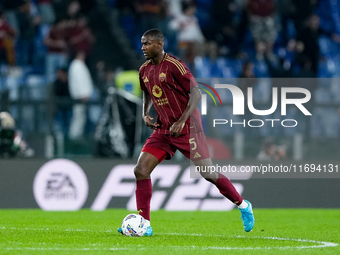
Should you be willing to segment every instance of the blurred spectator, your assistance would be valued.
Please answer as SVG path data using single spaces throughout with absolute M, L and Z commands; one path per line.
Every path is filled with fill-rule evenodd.
M 195 16 L 196 11 L 196 7 L 194 3 L 182 2 L 183 15 L 175 18 L 171 21 L 169 25 L 171 29 L 176 30 L 178 33 L 177 37 L 179 52 L 179 58 L 183 60 L 189 65 L 189 69 L 193 65 L 194 59 L 198 52 L 199 56 L 205 39 L 199 25 L 198 20 Z
M 22 3 L 22 0 L 1 0 L 1 2 L 3 9 L 6 14 L 6 19 L 10 26 L 15 30 L 16 34 L 16 36 L 19 36 L 19 26 L 16 12 L 19 7 Z
M 159 28 L 160 16 L 162 13 L 164 7 L 164 3 L 163 0 L 136 0 L 136 7 L 137 13 L 139 16 L 140 31 L 143 32 L 153 28 Z
M 268 68 L 270 76 L 271 77 L 275 79 L 272 79 L 272 87 L 276 87 L 277 89 L 277 98 L 281 98 L 281 88 L 289 86 L 296 86 L 295 82 L 296 81 L 292 79 L 286 80 L 288 79 L 279 79 L 282 78 L 293 78 L 293 71 L 292 71 L 290 62 L 284 58 L 280 58 L 278 61 L 274 61 L 270 59 L 269 59 L 267 55 L 265 55 L 265 61 L 268 67 Z M 277 109 L 281 109 L 281 105 L 279 104 Z M 288 85 L 286 84 L 289 83 Z
M 91 16 L 93 11 L 94 11 L 96 7 L 96 2 L 98 1 L 94 0 L 82 0 L 80 1 L 81 7 L 80 12 L 86 15 L 87 16 Z
M 231 52 L 230 56 L 233 57 L 238 57 L 243 58 L 241 57 L 246 56 L 242 50 L 244 49 L 242 48 L 245 36 L 246 36 L 249 24 L 249 20 L 247 6 L 245 4 L 241 10 L 240 19 L 237 25 L 236 24 L 235 45 L 236 47 L 234 51 Z
M 289 21 L 294 21 L 294 15 L 296 11 L 295 6 L 293 2 L 293 0 L 277 0 L 276 5 L 277 3 L 277 9 L 280 16 L 281 23 L 281 27 L 282 41 L 284 45 L 287 45 L 289 40 L 293 38 L 290 37 L 288 26 L 289 26 Z
M 261 161 L 277 161 L 285 158 L 286 156 L 286 150 L 284 146 L 280 146 L 276 145 L 274 141 L 271 137 L 266 137 L 268 138 L 265 138 L 262 144 L 262 148 L 258 155 L 257 154 L 257 159 Z
M 241 75 L 240 73 L 240 78 L 256 78 L 254 72 L 254 66 L 252 62 L 248 61 L 246 61 L 243 65 Z
M 88 68 L 85 63 L 86 54 L 83 52 L 78 52 L 76 57 L 71 63 L 69 69 L 69 88 L 70 94 L 72 99 L 78 101 L 73 107 L 72 114 L 73 112 L 69 133 L 69 138 L 73 140 L 79 139 L 83 135 L 87 119 L 87 109 L 86 105 L 93 91 L 93 82 Z
M 312 69 L 312 63 L 311 59 L 307 56 L 302 56 L 297 60 L 301 68 L 297 73 L 295 76 L 299 78 L 316 78 L 314 71 Z M 312 93 L 316 88 L 317 84 L 317 80 L 314 79 L 314 82 L 310 84 L 309 85 L 309 89 Z
M 38 0 L 38 7 L 39 13 L 41 17 L 41 23 L 50 25 L 54 23 L 55 19 L 55 13 L 53 7 L 51 3 L 51 0 Z
M 52 0 L 53 5 L 53 9 L 55 13 L 55 20 L 59 20 L 67 17 L 67 9 L 68 3 L 66 1 L 62 0 Z
M 75 26 L 72 27 L 69 31 L 69 37 L 70 51 L 71 55 L 75 55 L 76 53 L 81 51 L 82 52 L 87 56 L 89 55 L 91 48 L 95 40 L 94 36 L 91 31 L 89 27 L 87 25 L 87 18 L 84 16 L 80 16 L 76 21 Z
M 80 1 L 74 0 L 70 2 L 69 3 L 67 7 L 67 18 L 70 20 L 75 21 L 80 13 L 81 7 L 81 6 L 79 2 Z
M 47 81 L 52 82 L 55 78 L 55 73 L 58 68 L 67 66 L 67 55 L 66 28 L 67 22 L 64 18 L 63 20 L 57 20 L 53 25 L 50 30 L 48 35 L 44 40 L 45 44 L 47 47 L 47 51 L 45 63 L 46 65 L 45 69 L 46 73 Z
M 293 7 L 293 19 L 295 22 L 296 31 L 298 36 L 301 33 L 304 28 L 305 21 L 314 13 L 319 1 L 317 0 L 301 0 L 297 1 L 292 1 Z
M 0 64 L 5 63 L 12 65 L 16 64 L 15 63 L 14 40 L 15 34 L 14 28 L 10 27 L 9 25 L 6 21 L 4 12 L 0 9 Z
M 59 98 L 65 98 L 70 99 L 70 95 L 68 81 L 68 73 L 66 68 L 61 68 L 57 70 L 56 79 L 53 84 L 53 95 Z
M 274 18 L 275 4 L 274 0 L 249 0 L 247 4 L 248 14 L 249 15 L 250 29 L 254 38 L 255 42 L 255 47 L 257 51 L 257 59 L 263 59 L 263 53 L 260 47 L 260 43 L 264 44 L 265 52 L 272 55 L 273 49 L 277 34 L 277 31 Z
M 55 121 L 60 122 L 58 123 L 61 127 L 61 130 L 66 136 L 67 134 L 70 121 L 71 111 L 71 104 L 70 106 L 71 99 L 69 90 L 68 75 L 66 68 L 61 68 L 57 70 L 56 79 L 52 86 L 52 99 L 54 106 L 53 113 Z
M 236 40 L 236 34 L 234 21 L 234 17 L 237 10 L 237 6 L 234 0 L 216 0 L 212 2 L 211 15 L 212 21 L 210 26 L 209 26 L 203 31 L 207 38 L 207 40 L 212 40 L 217 42 L 220 47 L 227 47 L 228 49 L 223 51 L 227 51 L 235 55 L 235 50 L 237 49 Z
M 265 61 L 268 67 L 270 75 L 273 78 L 291 78 L 293 77 L 293 73 L 291 67 L 291 63 L 283 57 L 281 57 L 277 62 L 276 60 L 274 61 L 270 59 L 269 58 L 266 54 L 265 56 Z M 285 83 L 282 79 L 283 84 L 281 85 L 285 87 Z M 277 86 L 280 87 L 282 87 L 281 86 Z
M 106 66 L 105 62 L 100 60 L 96 64 L 96 68 L 95 75 L 96 73 L 95 81 L 96 85 L 100 92 L 101 99 L 104 100 L 106 96 L 107 90 L 107 79 Z
M 169 16 L 174 17 L 172 18 L 182 15 L 182 8 L 181 4 L 182 0 L 167 0 L 169 11 Z
M 320 50 L 318 42 L 319 37 L 320 33 L 319 26 L 320 21 L 319 17 L 315 14 L 312 14 L 306 21 L 306 26 L 302 28 L 300 32 L 297 36 L 297 40 L 302 42 L 304 47 L 302 53 L 300 54 L 307 56 L 311 61 L 312 68 L 311 66 L 311 68 L 316 78 L 318 71 L 318 63 L 320 55 Z
M 114 0 L 116 1 L 115 6 L 115 8 L 117 8 L 121 14 L 136 13 L 136 5 L 134 0 Z
M 161 10 L 159 16 L 159 23 L 158 27 L 163 33 L 165 37 L 165 50 L 168 52 L 172 52 L 170 53 L 175 54 L 176 50 L 176 40 L 177 42 L 176 36 L 176 32 L 169 27 L 170 22 L 175 16 L 171 14 L 170 4 L 168 0 L 162 0 L 161 6 Z
M 302 42 L 302 46 L 300 58 L 305 59 L 309 59 L 311 62 L 311 69 L 314 74 L 314 77 L 317 77 L 318 71 L 318 67 L 320 56 L 319 37 L 321 33 L 328 36 L 334 41 L 338 43 L 340 42 L 340 38 L 337 34 L 328 32 L 324 30 L 319 27 L 320 19 L 318 15 L 312 14 L 306 21 L 304 26 L 301 31 L 297 36 L 297 41 Z
M 242 91 L 245 96 L 247 96 L 247 89 L 250 87 L 254 87 L 257 82 L 257 79 L 254 73 L 254 66 L 252 62 L 248 61 L 246 61 L 243 66 L 242 69 L 242 71 L 239 77 L 240 78 L 239 81 L 238 86 Z
M 17 12 L 20 34 L 18 41 L 18 65 L 24 66 L 31 65 L 33 61 L 34 49 L 34 42 L 36 27 L 40 24 L 41 20 L 41 16 L 35 16 L 31 15 L 31 2 L 27 0 L 19 7 L 18 14 Z
M 80 13 L 81 7 L 79 2 L 75 0 L 76 1 L 71 1 L 67 6 L 66 10 L 67 28 L 67 33 L 69 36 L 70 31 L 74 29 L 75 28 L 77 24 L 77 20 L 80 15 Z
M 96 68 L 95 72 L 96 76 L 95 82 L 98 89 L 100 93 L 100 97 L 101 103 L 105 103 L 105 98 L 107 97 L 108 93 L 108 89 L 111 87 L 116 87 L 115 80 L 116 76 L 116 72 L 107 65 L 107 63 L 101 60 L 96 63 Z M 139 84 L 139 79 L 138 81 L 138 86 Z

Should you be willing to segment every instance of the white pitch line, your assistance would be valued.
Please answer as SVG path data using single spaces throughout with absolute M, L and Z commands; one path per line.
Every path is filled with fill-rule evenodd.
M 56 247 L 52 248 L 45 248 L 39 247 L 41 248 L 28 247 L 24 247 L 20 248 L 18 247 L 15 247 L 11 248 L 3 248 L 2 250 L 16 251 L 21 250 L 26 250 L 45 251 L 102 251 L 107 250 L 114 251 L 123 250 L 127 250 L 130 248 L 101 248 L 103 249 L 95 248 L 60 248 Z M 0 249 L 1 251 L 1 247 Z
M 242 238 L 261 239 L 265 239 L 283 241 L 291 241 L 303 243 L 313 243 L 318 245 L 291 246 L 257 247 L 250 247 L 208 246 L 167 246 L 147 247 L 135 246 L 127 247 L 95 248 L 79 248 L 45 247 L 47 248 L 39 247 L 36 248 L 32 247 L 21 247 L 23 248 L 16 247 L 0 248 L 0 250 L 63 250 L 74 251 L 97 250 L 128 250 L 132 248 L 136 248 L 144 250 L 158 248 L 173 248 L 190 249 L 213 250 L 262 250 L 277 249 L 281 250 L 294 249 L 305 249 L 320 248 L 335 247 L 339 245 L 338 243 L 334 243 L 330 242 L 302 239 L 275 237 L 249 236 L 235 236 L 215 235 L 217 234 L 212 235 L 192 233 L 157 233 L 163 235 L 191 236 L 208 237 L 221 237 Z M 80 229 L 64 229 L 36 228 L 19 228 L 0 226 L 0 230 L 16 230 L 39 231 L 54 231 L 77 232 L 101 232 L 105 233 L 114 231 L 110 230 L 102 230 Z M 103 244 L 92 244 L 93 246 L 97 245 L 99 246 Z
M 83 229 L 76 229 L 72 228 L 68 229 L 63 229 L 45 228 L 24 228 L 6 227 L 2 226 L 1 228 L 0 226 L 0 230 L 19 230 L 36 231 L 53 231 L 78 232 L 114 232 L 116 231 L 108 230 L 104 230 L 106 231 L 101 230 L 97 230 Z
M 215 247 L 211 246 L 204 248 L 203 246 L 202 249 L 214 249 L 229 250 L 242 248 L 243 249 L 251 249 L 249 250 L 258 249 L 299 249 L 316 248 L 336 247 L 340 244 L 329 242 L 312 240 L 304 239 L 284 238 L 280 237 L 272 237 L 250 236 L 236 236 L 212 235 L 196 234 L 174 233 L 159 233 L 162 235 L 170 235 L 197 236 L 207 236 L 222 237 L 241 238 L 262 239 L 266 239 L 284 241 L 293 241 L 298 242 L 315 243 L 320 245 L 306 246 L 296 246 L 274 247 Z

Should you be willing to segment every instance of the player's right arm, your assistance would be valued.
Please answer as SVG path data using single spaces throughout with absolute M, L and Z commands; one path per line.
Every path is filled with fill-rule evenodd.
M 150 121 L 154 119 L 149 115 L 149 112 L 153 103 L 150 95 L 144 83 L 142 76 L 143 70 L 145 66 L 146 62 L 141 67 L 139 71 L 139 77 L 141 90 L 143 91 L 143 119 L 147 127 L 154 129 L 158 128 L 159 124 L 157 122 L 153 123 Z
M 150 111 L 152 105 L 152 101 L 151 97 L 146 89 L 145 91 L 144 89 L 143 94 L 143 119 L 145 123 L 148 127 L 152 129 L 156 129 L 159 125 L 157 122 L 153 123 L 150 121 L 154 119 L 149 115 L 149 111 Z

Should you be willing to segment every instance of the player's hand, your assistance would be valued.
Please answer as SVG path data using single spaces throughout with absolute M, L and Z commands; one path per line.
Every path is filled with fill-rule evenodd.
M 154 119 L 150 116 L 148 115 L 144 115 L 146 116 L 143 116 L 144 121 L 147 127 L 151 128 L 152 129 L 156 129 L 160 126 L 159 125 L 157 122 L 153 123 L 150 121 Z
M 181 134 L 182 130 L 185 125 L 185 122 L 183 121 L 178 121 L 174 123 L 173 124 L 170 128 L 169 131 L 170 131 L 170 135 L 177 137 Z

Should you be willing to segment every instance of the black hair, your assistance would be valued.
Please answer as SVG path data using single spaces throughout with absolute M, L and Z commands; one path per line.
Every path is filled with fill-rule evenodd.
M 154 37 L 158 39 L 163 42 L 164 42 L 164 36 L 162 32 L 160 30 L 156 29 L 151 29 L 147 31 L 142 35 L 145 36 L 149 36 Z
M 191 7 L 195 6 L 195 2 L 193 1 L 182 1 L 181 5 L 182 9 L 183 14 L 184 13 Z

